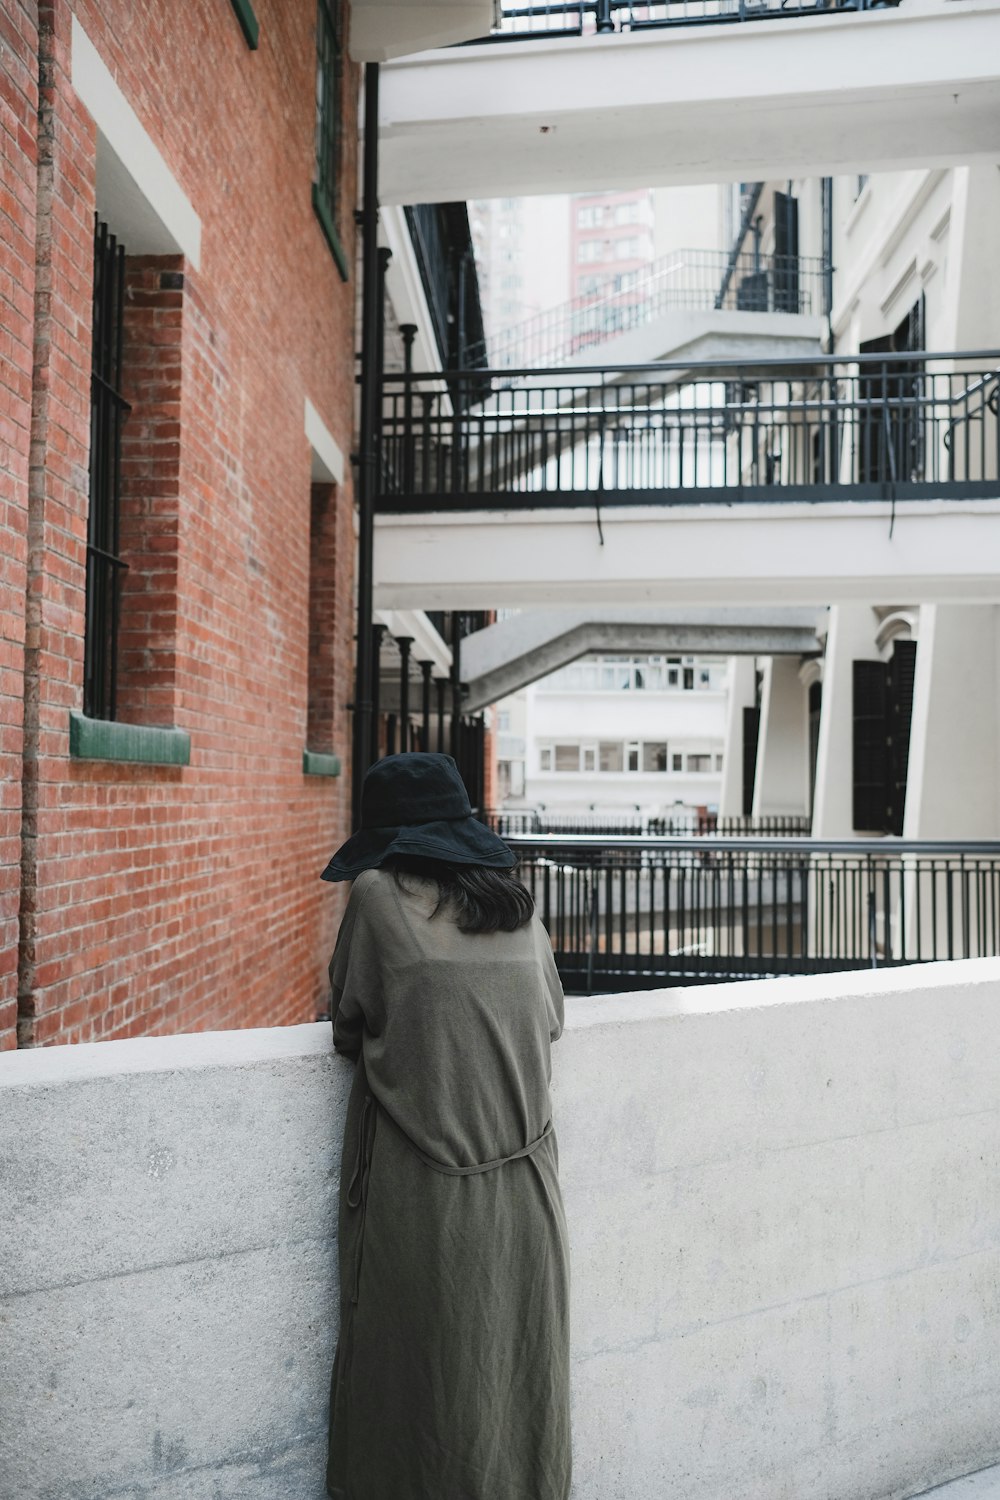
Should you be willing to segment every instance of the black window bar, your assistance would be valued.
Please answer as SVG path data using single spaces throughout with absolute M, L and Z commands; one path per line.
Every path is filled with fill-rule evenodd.
M 313 197 L 316 210 L 338 262 L 344 260 L 337 227 L 339 204 L 339 183 L 342 135 L 341 119 L 343 54 L 342 0 L 318 0 L 317 23 L 316 130 L 316 173 Z M 346 260 L 340 268 L 346 275 Z
M 84 671 L 84 713 L 91 717 L 110 720 L 116 717 L 118 642 L 121 585 L 127 565 L 120 556 L 120 495 L 122 427 L 131 408 L 121 393 L 124 307 L 125 250 L 95 214 L 89 490 Z

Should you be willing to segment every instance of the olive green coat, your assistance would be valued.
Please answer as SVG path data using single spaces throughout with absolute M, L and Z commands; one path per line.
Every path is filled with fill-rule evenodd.
M 550 1104 L 550 1042 L 562 1033 L 563 998 L 547 935 L 537 917 L 515 933 L 461 934 L 447 907 L 434 914 L 438 886 L 418 876 L 367 871 L 354 884 L 331 964 L 334 1046 L 358 1061 L 345 1130 L 339 1211 L 340 1337 L 332 1377 L 327 1489 L 334 1500 L 566 1500 L 570 1487 L 568 1306 L 569 1262 Z

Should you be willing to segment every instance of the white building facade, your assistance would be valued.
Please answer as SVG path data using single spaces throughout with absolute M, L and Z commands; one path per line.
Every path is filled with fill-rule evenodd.
M 659 819 L 717 812 L 722 783 L 728 668 L 724 658 L 655 655 L 585 657 L 551 674 L 497 706 L 501 788 L 508 791 L 508 807 L 528 807 L 554 815 Z M 523 773 L 515 757 L 503 753 L 523 747 Z

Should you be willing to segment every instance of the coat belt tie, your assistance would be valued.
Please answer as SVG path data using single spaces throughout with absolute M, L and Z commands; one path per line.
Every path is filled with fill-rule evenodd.
M 377 1116 L 375 1100 L 370 1092 L 365 1095 L 362 1107 L 355 1164 L 348 1188 L 346 1201 L 349 1208 L 362 1210 L 356 1241 L 351 1298 L 353 1305 L 358 1303 L 369 1182 Z
M 354 1258 L 351 1303 L 358 1304 L 365 1224 L 370 1174 L 379 1104 L 370 1091 L 365 1094 L 362 1106 L 355 1160 L 346 1200 L 348 1207 L 361 1212 Z M 553 1131 L 553 1121 L 549 1120 L 540 1134 L 526 1145 L 506 1155 L 480 1163 L 457 1165 L 443 1162 L 423 1151 L 381 1106 L 382 1112 L 413 1154 L 431 1169 L 448 1176 L 465 1177 L 493 1170 L 507 1163 L 530 1156 Z

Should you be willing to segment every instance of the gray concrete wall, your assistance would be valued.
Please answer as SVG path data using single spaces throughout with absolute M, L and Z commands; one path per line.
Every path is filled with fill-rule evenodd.
M 554 1051 L 556 1116 L 573 1256 L 575 1500 L 860 1500 L 904 1496 L 1000 1459 L 1000 961 L 569 1002 L 569 1029 Z M 0 1062 L 0 1492 L 6 1500 L 322 1500 L 327 1389 L 336 1333 L 335 1213 L 339 1139 L 351 1068 L 332 1054 L 326 1025 L 34 1050 Z

